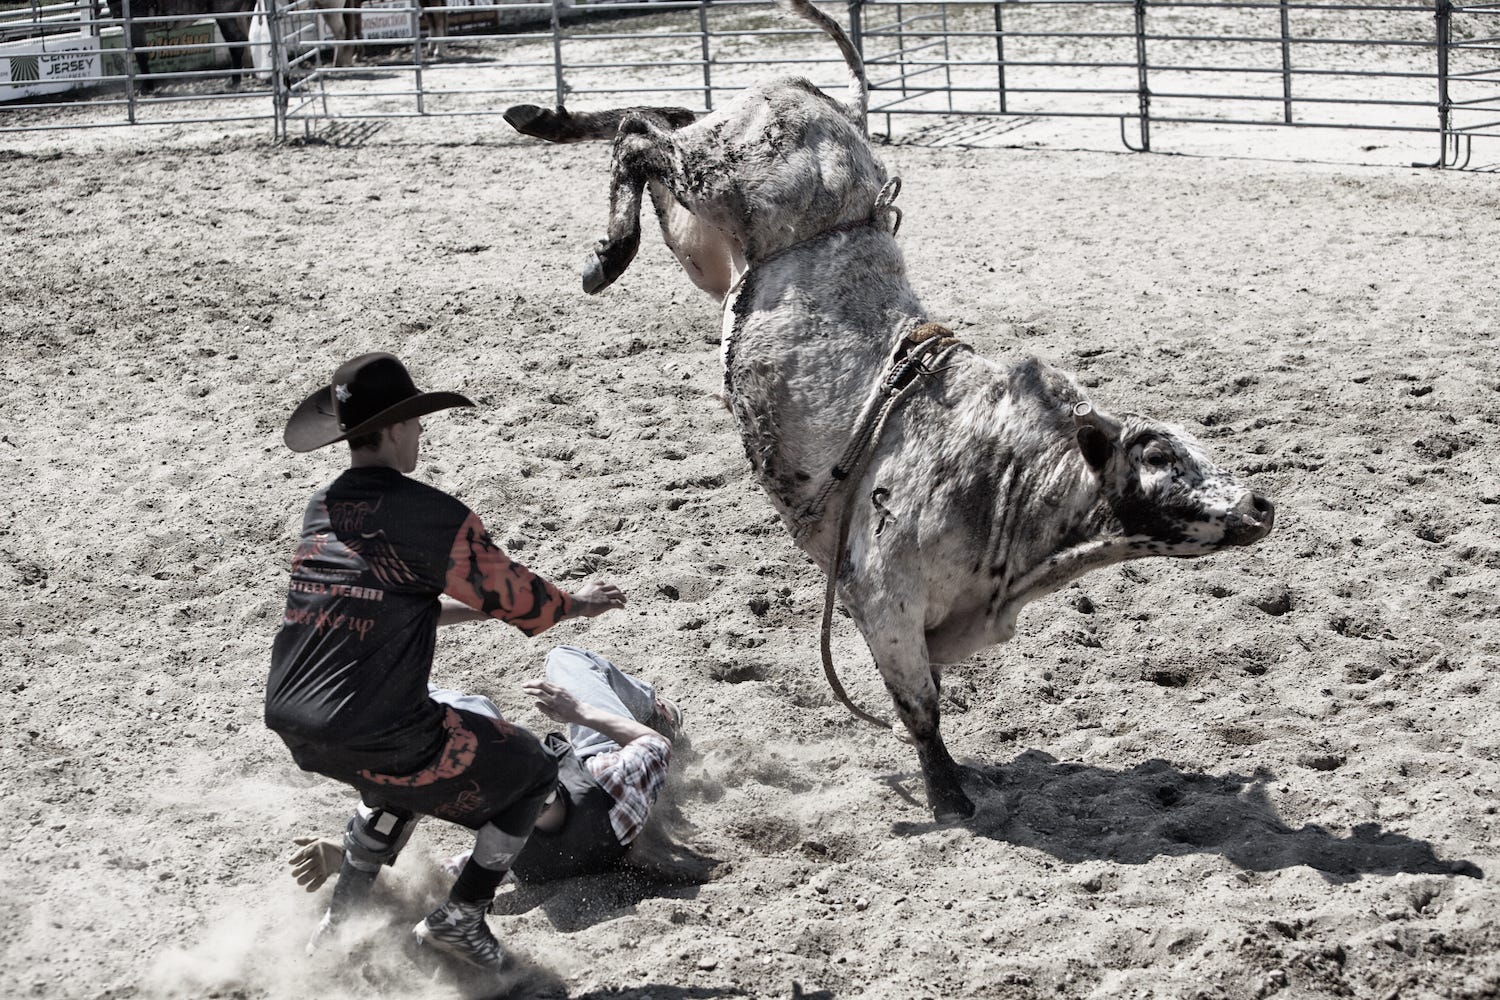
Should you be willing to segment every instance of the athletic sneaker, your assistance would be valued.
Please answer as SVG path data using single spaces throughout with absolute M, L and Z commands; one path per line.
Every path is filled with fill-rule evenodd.
M 306 952 L 310 957 L 324 944 L 331 940 L 335 932 L 347 916 L 363 909 L 366 905 L 378 873 L 378 868 L 374 871 L 365 871 L 346 861 L 341 865 L 328 908 L 306 944 Z
M 678 737 L 683 723 L 683 714 L 680 708 L 671 700 L 658 696 L 656 700 L 656 711 L 648 725 L 664 736 L 669 740 L 675 741 Z
M 306 954 L 310 957 L 314 955 L 325 942 L 329 940 L 336 927 L 336 922 L 332 910 L 325 910 L 324 915 L 312 933 L 305 947 Z
M 415 926 L 413 933 L 419 944 L 440 950 L 466 963 L 482 969 L 498 971 L 505 967 L 507 957 L 485 921 L 485 914 L 490 904 L 490 900 L 468 903 L 449 900 Z

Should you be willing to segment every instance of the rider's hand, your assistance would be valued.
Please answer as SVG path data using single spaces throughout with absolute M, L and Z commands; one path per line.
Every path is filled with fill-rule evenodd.
M 579 722 L 580 706 L 573 694 L 565 689 L 549 681 L 543 680 L 534 680 L 523 683 L 523 689 L 526 694 L 534 699 L 536 707 L 549 718 L 559 722 L 570 723 Z
M 626 601 L 624 593 L 615 584 L 590 582 L 583 585 L 571 594 L 573 616 L 582 617 L 596 617 L 608 611 L 625 607 Z

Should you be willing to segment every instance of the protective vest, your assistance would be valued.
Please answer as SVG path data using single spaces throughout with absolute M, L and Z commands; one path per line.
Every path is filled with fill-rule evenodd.
M 511 868 L 520 882 L 539 882 L 606 871 L 615 867 L 626 850 L 615 835 L 609 816 L 614 800 L 576 756 L 570 743 L 560 733 L 551 733 L 544 739 L 544 746 L 557 759 L 559 792 L 566 799 L 567 809 L 563 825 L 552 834 L 534 829 Z

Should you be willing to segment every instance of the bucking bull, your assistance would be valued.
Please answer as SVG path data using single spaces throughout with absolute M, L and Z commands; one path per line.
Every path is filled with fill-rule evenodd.
M 624 273 L 639 246 L 641 193 L 649 189 L 663 235 L 694 283 L 723 302 L 724 388 L 755 474 L 797 542 L 823 569 L 860 629 L 919 755 L 930 805 L 938 818 L 969 817 L 975 809 L 939 731 L 939 667 L 1012 637 L 1020 608 L 1093 569 L 1145 556 L 1193 557 L 1260 541 L 1272 530 L 1273 505 L 1216 467 L 1201 446 L 1180 429 L 1132 414 L 1110 415 L 1094 406 L 1071 377 L 1034 358 L 1008 368 L 974 354 L 929 318 L 910 286 L 894 235 L 899 216 L 890 204 L 896 189 L 867 139 L 867 84 L 861 59 L 840 27 L 805 0 L 780 0 L 784 6 L 834 38 L 850 70 L 849 96 L 841 103 L 798 77 L 756 86 L 699 120 L 685 110 L 640 108 L 580 113 L 518 105 L 506 117 L 516 130 L 554 142 L 614 139 L 609 229 L 585 262 L 583 288 L 597 293 Z

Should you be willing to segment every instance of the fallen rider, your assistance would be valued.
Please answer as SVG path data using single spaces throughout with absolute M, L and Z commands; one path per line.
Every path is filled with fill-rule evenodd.
M 558 764 L 558 783 L 536 821 L 531 835 L 509 869 L 518 882 L 536 883 L 617 868 L 644 827 L 666 778 L 672 750 L 683 716 L 674 703 L 657 695 L 652 686 L 628 674 L 597 653 L 568 645 L 553 648 L 546 659 L 545 678 L 526 682 L 522 688 L 548 718 L 567 725 L 567 734 L 550 733 L 542 743 Z M 312 893 L 339 871 L 347 849 L 341 840 L 307 836 L 294 839 L 298 848 L 289 859 L 296 882 Z M 497 708 L 487 699 L 472 699 L 471 710 L 500 718 Z M 444 862 L 446 870 L 461 870 L 468 859 L 467 852 Z

